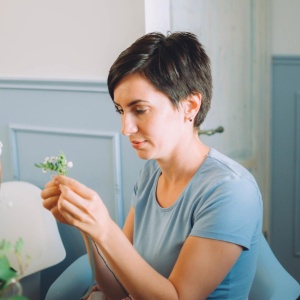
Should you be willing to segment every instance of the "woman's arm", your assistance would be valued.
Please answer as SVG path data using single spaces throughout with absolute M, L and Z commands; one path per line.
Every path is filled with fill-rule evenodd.
M 96 248 L 93 242 L 93 256 L 95 265 L 97 285 L 110 300 L 115 300 L 121 299 L 127 296 L 127 294 L 119 283 L 116 278 L 110 270 L 106 262 L 102 259 L 98 253 L 99 249 Z M 46 184 L 45 188 L 42 192 L 41 195 L 44 200 L 43 204 L 45 208 L 51 211 L 54 216 L 58 221 L 62 223 L 69 224 L 67 220 L 61 215 L 58 209 L 57 205 L 61 192 L 58 186 L 54 181 L 51 181 Z M 128 239 L 132 241 L 133 231 L 133 210 L 131 210 L 128 216 L 124 226 L 124 232 Z M 91 261 L 90 245 L 87 234 L 81 231 L 86 247 L 89 258 L 89 261 Z
M 212 293 L 224 278 L 238 258 L 242 250 L 240 246 L 226 242 L 196 237 L 189 237 L 186 241 L 170 276 L 168 279 L 162 276 L 143 260 L 113 222 L 104 237 L 98 239 L 97 243 L 107 258 L 114 271 L 134 299 L 164 299 L 168 300 L 175 299 L 186 299 L 193 300 L 206 299 L 208 295 Z
M 70 224 L 89 234 L 93 239 L 105 257 L 110 266 L 124 287 L 136 300 L 145 299 L 164 299 L 168 300 L 177 299 L 206 299 L 209 294 L 213 292 L 229 271 L 236 261 L 241 253 L 242 247 L 231 243 L 198 237 L 188 237 L 182 249 L 172 272 L 169 278 L 165 278 L 153 269 L 139 254 L 133 247 L 131 242 L 110 217 L 105 206 L 97 193 L 72 179 L 60 176 L 57 178 L 62 194 L 58 202 L 58 210 Z
M 105 260 L 104 254 L 100 252 L 100 249 L 93 243 L 93 258 L 95 266 L 96 276 L 97 285 L 102 292 L 111 300 L 117 299 L 116 300 L 125 298 L 128 294 L 127 292 L 121 283 L 116 277 L 116 276 L 112 271 Z M 131 208 L 128 215 L 124 225 L 123 231 L 128 240 L 132 243 L 133 237 L 134 208 Z M 86 234 L 82 232 L 82 235 L 84 239 L 89 257 L 91 262 L 90 255 L 91 257 L 90 250 L 90 246 L 88 238 Z

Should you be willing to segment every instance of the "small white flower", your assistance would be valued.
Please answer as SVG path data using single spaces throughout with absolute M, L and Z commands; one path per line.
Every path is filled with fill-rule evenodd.
M 52 156 L 51 158 L 50 156 L 49 162 L 51 163 L 55 163 L 57 161 L 57 157 Z
M 67 164 L 68 169 L 69 168 L 72 168 L 73 166 L 73 162 L 71 161 L 70 160 Z
M 49 158 L 50 157 L 47 157 L 45 158 L 43 163 L 46 164 L 48 162 Z

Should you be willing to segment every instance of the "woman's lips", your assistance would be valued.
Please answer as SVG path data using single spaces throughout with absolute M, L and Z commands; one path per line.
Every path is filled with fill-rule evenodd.
M 146 141 L 131 141 L 132 147 L 136 149 L 140 149 L 145 145 Z

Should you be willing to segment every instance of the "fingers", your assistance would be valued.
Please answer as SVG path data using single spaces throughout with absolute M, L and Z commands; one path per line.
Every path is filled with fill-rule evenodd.
M 71 178 L 66 176 L 56 176 L 55 175 L 54 180 L 57 185 L 63 185 L 68 187 L 77 194 L 83 198 L 88 199 L 90 199 L 94 197 L 95 196 L 95 192 L 91 189 L 84 185 L 85 184 L 80 183 L 74 179 Z
M 48 182 L 47 182 L 45 186 L 45 188 L 52 187 L 57 185 L 55 181 L 56 180 L 52 180 Z
M 45 208 L 50 211 L 57 221 L 61 222 L 62 223 L 68 223 L 66 220 L 59 211 L 57 205 L 58 205 L 58 201 L 61 194 L 61 192 L 59 186 L 52 180 L 45 185 L 45 189 L 41 191 L 41 197 L 43 198 L 43 202 L 42 203 Z
M 58 203 L 59 196 L 52 196 L 54 197 L 50 197 L 44 200 L 43 203 L 42 203 L 45 208 L 51 211 L 53 207 L 57 206 L 57 201 Z
M 82 199 L 79 195 L 72 191 L 69 187 L 60 184 L 61 191 L 61 195 L 59 198 L 57 206 L 58 210 L 62 216 L 69 224 L 74 226 L 82 230 L 82 225 L 88 222 L 88 220 L 90 217 L 89 213 L 87 213 L 86 208 L 88 200 Z
M 81 218 L 82 212 L 87 212 L 90 203 L 89 199 L 82 198 L 81 196 L 67 186 L 63 185 L 60 185 L 61 195 L 59 202 L 59 205 L 60 203 L 59 209 L 69 210 L 70 212 L 72 209 L 72 215 L 77 218 Z
M 41 191 L 41 196 L 44 200 L 43 202 L 43 206 L 47 209 L 51 211 L 51 209 L 55 206 L 56 206 L 59 196 L 61 193 L 61 192 L 55 181 L 52 180 L 45 185 L 45 189 Z
M 59 186 L 55 185 L 50 187 L 44 189 L 44 190 L 41 191 L 41 196 L 45 201 L 48 198 L 55 196 L 59 196 L 61 192 Z
M 104 220 L 109 218 L 109 214 L 99 195 L 93 190 L 73 179 L 66 176 L 54 176 L 55 187 L 49 182 L 48 192 L 44 191 L 46 195 L 52 194 L 51 198 L 46 199 L 48 208 L 53 204 L 57 203 L 51 210 L 57 219 L 63 218 L 67 223 L 92 236 L 97 233 L 92 231 L 99 225 L 99 219 Z M 103 216 L 102 218 L 98 216 Z
M 65 218 L 60 212 L 61 211 L 59 211 L 57 206 L 54 206 L 51 210 L 51 212 L 57 221 L 61 222 L 62 223 L 68 224 L 68 222 Z

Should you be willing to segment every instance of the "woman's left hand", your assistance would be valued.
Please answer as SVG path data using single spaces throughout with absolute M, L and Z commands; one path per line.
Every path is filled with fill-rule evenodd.
M 58 202 L 58 209 L 60 213 L 68 222 L 70 224 L 94 238 L 100 235 L 112 220 L 107 209 L 99 195 L 93 190 L 73 179 L 65 176 L 56 176 L 54 179 L 59 186 L 61 193 Z

